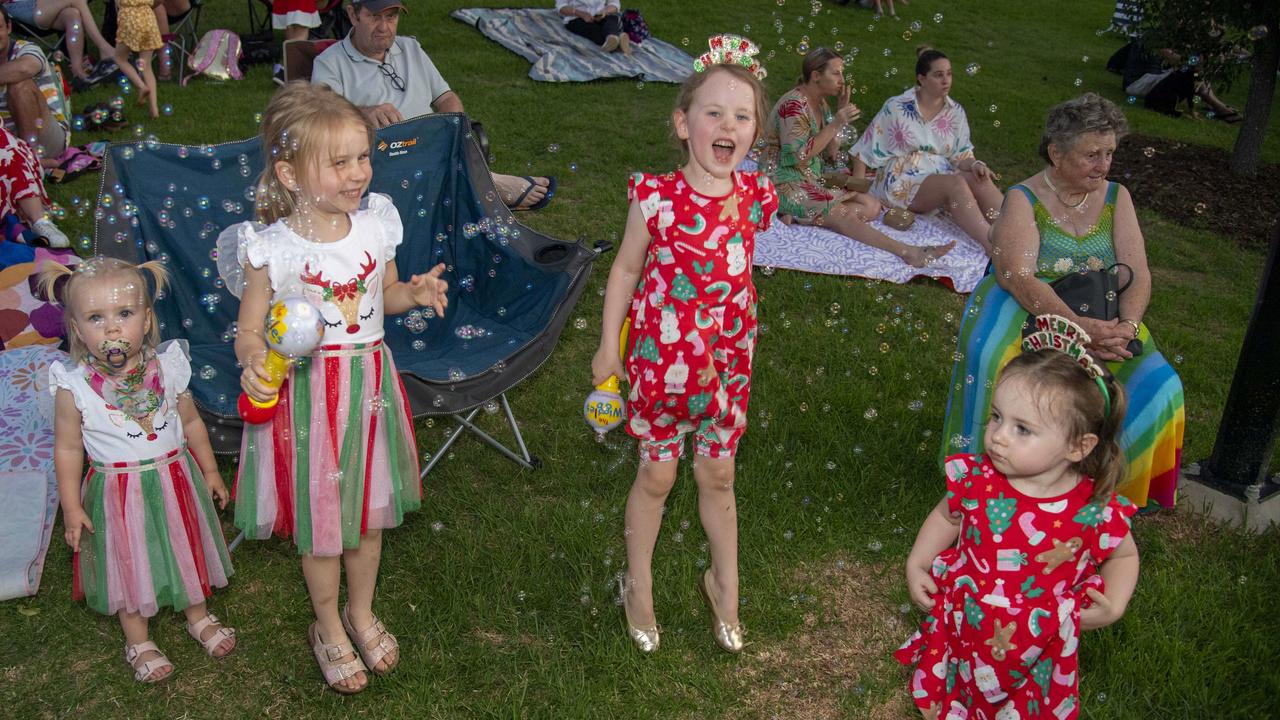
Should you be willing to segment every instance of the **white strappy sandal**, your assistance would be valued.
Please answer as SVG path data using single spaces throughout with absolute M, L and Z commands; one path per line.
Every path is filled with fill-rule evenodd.
M 234 640 L 236 636 L 234 629 L 223 625 L 219 619 L 211 613 L 207 613 L 205 617 L 193 623 L 186 624 L 186 629 L 190 636 L 203 646 L 204 650 L 210 657 L 219 658 L 228 656 L 236 648 L 235 644 L 225 653 L 220 656 L 214 654 L 217 647 L 224 641 L 228 639 Z M 209 626 L 214 626 L 218 629 L 206 639 L 201 639 L 204 632 Z
M 136 681 L 149 684 L 161 681 L 172 675 L 174 667 L 172 662 L 161 652 L 153 641 L 148 640 L 141 643 L 125 646 L 124 659 L 135 672 L 134 676 Z M 158 656 L 144 662 L 138 663 L 140 656 L 148 652 L 155 652 Z M 170 668 L 170 672 L 162 677 L 152 677 L 155 672 L 166 667 Z

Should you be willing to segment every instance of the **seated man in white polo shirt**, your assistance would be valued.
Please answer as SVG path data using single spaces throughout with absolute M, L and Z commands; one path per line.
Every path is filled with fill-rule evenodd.
M 436 112 L 463 112 L 462 102 L 441 75 L 416 39 L 397 35 L 398 21 L 406 9 L 400 0 L 353 0 L 347 11 L 354 27 L 347 38 L 329 47 L 315 59 L 311 78 L 313 83 L 326 85 L 358 106 L 376 127 L 380 128 L 405 119 Z M 554 193 L 554 179 L 543 177 L 521 177 L 492 173 L 493 181 L 504 202 L 514 210 L 535 210 L 545 206 Z

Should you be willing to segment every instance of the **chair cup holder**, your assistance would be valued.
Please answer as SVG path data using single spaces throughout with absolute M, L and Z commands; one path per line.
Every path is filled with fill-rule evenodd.
M 569 247 L 567 243 L 548 243 L 538 248 L 533 254 L 533 260 L 540 265 L 546 266 L 559 264 L 565 261 L 568 257 L 570 253 Z

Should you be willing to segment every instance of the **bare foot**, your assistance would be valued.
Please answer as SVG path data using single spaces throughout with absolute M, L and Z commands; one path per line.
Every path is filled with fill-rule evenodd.
M 493 177 L 503 203 L 512 209 L 527 209 L 538 203 L 547 195 L 549 184 L 549 179 L 545 177 L 533 177 L 533 186 L 529 188 L 529 182 L 522 177 L 507 175 L 494 174 Z
M 944 245 L 918 247 L 909 245 L 902 255 L 902 259 L 910 265 L 919 268 L 929 265 L 952 250 L 956 244 L 954 240 Z

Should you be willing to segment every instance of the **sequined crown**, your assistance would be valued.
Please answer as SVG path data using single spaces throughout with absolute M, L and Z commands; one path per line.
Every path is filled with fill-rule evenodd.
M 694 72 L 703 72 L 714 65 L 723 64 L 730 64 L 742 66 L 762 80 L 766 77 L 767 73 L 754 56 L 759 53 L 759 46 L 747 39 L 733 34 L 722 34 L 709 38 L 709 50 L 694 61 Z

